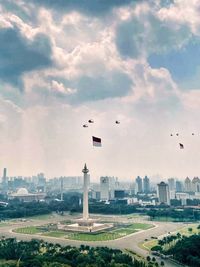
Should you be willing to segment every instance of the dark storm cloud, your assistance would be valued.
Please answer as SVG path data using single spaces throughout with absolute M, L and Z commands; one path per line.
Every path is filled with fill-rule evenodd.
M 127 5 L 131 3 L 137 2 L 141 2 L 144 0 L 55 0 L 32 0 L 32 2 L 52 9 L 57 9 L 65 11 L 65 12 L 73 10 L 76 10 L 80 12 L 86 13 L 90 15 L 96 15 L 96 16 L 104 14 L 110 11 L 112 8 Z
M 26 72 L 41 68 L 46 67 L 51 65 L 51 48 L 49 40 L 46 35 L 42 34 L 38 34 L 33 41 L 29 41 L 29 40 L 22 36 L 17 28 L 13 29 L 9 28 L 4 28 L 0 30 L 0 79 L 5 82 L 17 86 L 21 86 L 21 75 Z

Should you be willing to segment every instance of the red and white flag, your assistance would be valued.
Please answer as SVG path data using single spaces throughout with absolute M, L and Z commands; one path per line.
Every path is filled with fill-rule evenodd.
M 93 144 L 93 146 L 100 147 L 102 146 L 101 140 L 102 139 L 94 136 L 92 136 Z

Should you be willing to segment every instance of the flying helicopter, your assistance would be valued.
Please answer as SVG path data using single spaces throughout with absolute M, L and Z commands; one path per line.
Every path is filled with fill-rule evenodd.
M 83 127 L 86 128 L 89 126 L 86 124 L 84 124 Z
M 115 122 L 116 124 L 120 124 L 120 121 L 116 120 Z
M 87 121 L 90 123 L 94 123 L 94 120 L 90 119 Z

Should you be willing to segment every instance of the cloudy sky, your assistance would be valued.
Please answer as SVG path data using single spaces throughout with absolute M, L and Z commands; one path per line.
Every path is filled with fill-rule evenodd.
M 43 171 L 49 177 L 64 175 L 80 175 L 83 165 L 86 161 L 94 179 L 101 175 L 110 175 L 133 179 L 137 175 L 156 175 L 182 177 L 200 175 L 200 0 L 53 0 L 0 0 L 0 148 L 0 169 L 7 167 L 10 175 L 30 175 Z M 102 137 L 103 148 L 92 148 L 91 135 Z M 91 127 L 85 128 L 81 126 L 91 118 L 96 122 Z M 179 142 L 184 142 L 185 150 L 179 150 Z M 179 137 L 171 137 L 170 133 L 180 133 Z M 115 124 L 116 119 L 121 121 L 120 125 Z

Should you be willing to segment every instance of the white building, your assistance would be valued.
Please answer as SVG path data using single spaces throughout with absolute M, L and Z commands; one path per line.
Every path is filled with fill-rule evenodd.
M 191 196 L 187 193 L 179 192 L 176 193 L 176 198 L 177 200 L 181 200 L 181 204 L 184 205 L 188 204 L 187 203 L 187 199 L 191 198 L 189 197 Z
M 100 196 L 101 200 L 106 201 L 110 199 L 109 190 L 109 177 L 100 177 Z
M 175 179 L 173 178 L 169 178 L 168 181 L 169 191 L 175 191 L 176 187 L 175 183 Z
M 25 188 L 19 188 L 17 192 L 15 193 L 11 193 L 13 194 L 8 195 L 8 199 L 19 199 L 21 201 L 25 202 L 40 201 L 45 199 L 46 194 L 44 193 L 29 193 L 27 189 Z
M 170 205 L 170 201 L 169 190 L 168 184 L 164 183 L 166 182 L 162 182 L 158 184 L 157 187 L 157 194 L 159 199 L 159 203 L 164 204 Z

